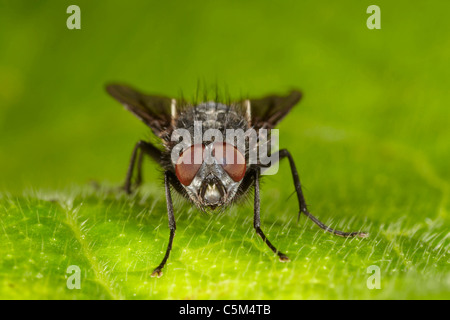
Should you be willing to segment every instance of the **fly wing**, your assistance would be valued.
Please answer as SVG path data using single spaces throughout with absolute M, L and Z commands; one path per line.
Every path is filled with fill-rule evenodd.
M 107 92 L 113 97 L 121 103 L 130 111 L 147 125 L 148 125 L 157 136 L 161 136 L 161 132 L 162 132 L 171 126 L 172 117 L 171 112 L 171 107 L 172 99 L 164 96 L 150 95 L 144 94 L 128 86 L 119 84 L 110 84 L 106 86 Z
M 264 128 L 271 129 L 275 127 L 290 111 L 300 100 L 302 96 L 301 92 L 297 90 L 292 90 L 287 96 L 272 95 L 259 99 L 250 99 L 251 113 L 251 126 L 256 129 Z

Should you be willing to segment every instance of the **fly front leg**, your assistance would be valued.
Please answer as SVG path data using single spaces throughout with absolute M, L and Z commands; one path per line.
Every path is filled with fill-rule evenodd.
M 330 233 L 343 237 L 353 237 L 357 236 L 363 238 L 369 237 L 367 233 L 358 231 L 350 232 L 346 232 L 338 230 L 333 229 L 327 226 L 315 217 L 308 211 L 305 199 L 302 190 L 299 176 L 293 159 L 291 155 L 287 149 L 283 149 L 278 151 L 279 157 L 278 155 L 279 161 L 287 157 L 289 161 L 292 175 L 295 188 L 297 195 L 299 206 L 299 210 L 298 219 L 301 213 L 305 214 L 309 218 L 315 223 L 322 229 Z
M 260 227 L 260 196 L 259 189 L 260 191 L 259 182 L 259 170 L 257 170 L 255 174 L 255 180 L 254 185 L 255 183 L 254 200 L 254 227 L 256 231 L 256 232 L 273 252 L 278 255 L 280 261 L 285 262 L 290 261 L 290 259 L 283 253 L 276 248 L 267 238 L 263 232 Z
M 131 194 L 131 188 L 134 169 L 136 164 L 137 159 L 137 175 L 136 180 L 134 185 L 136 188 L 139 187 L 142 182 L 142 165 L 143 155 L 146 154 L 153 158 L 153 159 L 159 163 L 161 160 L 161 151 L 150 143 L 142 140 L 140 140 L 135 146 L 133 150 L 125 181 L 123 187 L 126 193 Z
M 165 190 L 167 209 L 168 213 L 169 227 L 170 231 L 169 240 L 165 255 L 163 259 L 159 265 L 152 271 L 151 277 L 158 277 L 158 278 L 162 276 L 162 270 L 166 263 L 169 257 L 171 251 L 176 228 L 176 224 L 174 216 L 173 206 L 172 199 L 170 191 L 170 183 L 171 173 L 166 171 L 164 180 L 165 184 Z

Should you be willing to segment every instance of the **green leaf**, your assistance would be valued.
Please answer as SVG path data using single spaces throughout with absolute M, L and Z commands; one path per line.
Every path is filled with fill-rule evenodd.
M 324 232 L 304 217 L 296 224 L 296 204 L 294 198 L 286 202 L 287 194 L 274 189 L 263 193 L 263 229 L 271 241 L 290 256 L 291 262 L 281 263 L 256 234 L 252 227 L 252 205 L 237 206 L 219 215 L 202 213 L 178 200 L 176 207 L 177 229 L 173 250 L 161 278 L 151 278 L 150 274 L 163 257 L 168 238 L 167 218 L 162 186 L 148 184 L 140 194 L 131 197 L 86 187 L 57 192 L 31 191 L 21 197 L 3 195 L 0 202 L 1 232 L 0 298 L 61 299 L 280 299 L 329 298 L 333 299 L 374 298 L 448 298 L 450 290 L 448 264 L 449 237 L 444 218 L 420 219 L 403 216 L 404 208 L 392 205 L 396 197 L 389 199 L 389 190 L 373 202 L 357 204 L 358 195 L 350 197 L 352 204 L 340 209 L 339 201 L 325 202 L 313 206 L 316 215 L 332 226 L 343 230 L 360 229 L 370 232 L 368 239 L 344 239 Z M 67 267 L 75 265 L 81 269 L 81 289 L 69 289 Z M 368 266 L 379 266 L 381 289 L 368 289 Z M 408 210 L 416 213 L 430 209 L 428 202 L 418 202 Z M 342 212 L 342 218 L 333 213 L 333 219 L 321 212 L 338 212 Z M 265 176 L 266 182 L 275 179 Z
M 67 4 L 54 1 L 10 1 L 0 9 L 0 298 L 21 299 L 413 299 L 426 298 L 450 299 L 449 220 L 450 179 L 449 108 L 450 51 L 448 14 L 450 2 L 376 1 L 381 9 L 381 30 L 367 30 L 367 5 L 349 1 L 169 1 L 137 1 L 107 2 L 78 0 L 81 11 L 81 30 L 67 30 Z M 297 164 L 310 212 L 326 224 L 345 231 L 363 230 L 371 233 L 367 239 L 343 239 L 324 232 L 303 215 L 297 224 L 298 207 L 288 163 L 281 163 L 278 174 L 262 179 L 261 204 L 262 228 L 272 243 L 292 259 L 282 264 L 254 232 L 252 199 L 221 214 L 204 214 L 178 198 L 175 203 L 177 229 L 172 253 L 160 279 L 149 276 L 163 258 L 169 235 L 166 207 L 160 171 L 151 161 L 145 163 L 145 184 L 135 196 L 109 191 L 123 181 L 131 150 L 136 141 L 148 138 L 150 131 L 104 92 L 104 84 L 113 81 L 125 82 L 146 92 L 178 97 L 181 88 L 188 99 L 196 94 L 197 79 L 229 89 L 231 99 L 286 92 L 290 88 L 301 88 L 304 98 L 280 124 L 280 148 L 288 148 Z M 69 289 L 67 283 L 74 274 L 66 272 L 71 265 L 80 267 L 80 289 Z M 380 268 L 380 289 L 370 289 L 374 274 L 369 272 L 373 266 Z M 100 191 L 87 185 L 90 179 L 103 182 Z

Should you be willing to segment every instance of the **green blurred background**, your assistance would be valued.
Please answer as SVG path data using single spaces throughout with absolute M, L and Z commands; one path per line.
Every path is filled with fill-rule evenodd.
M 412 2 L 408 1 L 125 1 L 2 1 L 0 5 L 0 189 L 5 197 L 21 196 L 25 190 L 67 190 L 74 186 L 88 188 L 90 179 L 112 185 L 122 183 L 134 142 L 150 136 L 147 128 L 105 93 L 104 83 L 115 81 L 128 83 L 146 92 L 178 96 L 181 91 L 188 97 L 194 95 L 199 81 L 226 88 L 232 97 L 246 95 L 258 97 L 270 93 L 283 93 L 292 88 L 301 88 L 305 98 L 280 125 L 280 143 L 294 154 L 312 211 L 324 221 L 346 219 L 345 229 L 367 226 L 372 234 L 400 221 L 398 233 L 408 237 L 425 228 L 437 236 L 431 240 L 423 234 L 408 248 L 388 237 L 380 240 L 388 248 L 391 244 L 404 265 L 405 279 L 400 289 L 393 279 L 391 289 L 375 296 L 366 289 L 355 292 L 345 280 L 330 289 L 322 284 L 319 289 L 305 278 L 303 287 L 291 277 L 286 285 L 292 289 L 276 296 L 273 284 L 261 287 L 258 295 L 239 290 L 224 295 L 199 292 L 191 297 L 260 298 L 386 298 L 449 297 L 448 227 L 450 160 L 449 102 L 450 98 L 450 26 L 448 19 L 450 3 L 443 1 Z M 279 174 L 266 180 L 262 196 L 266 211 L 267 229 L 277 220 L 294 228 L 297 205 L 293 197 L 285 201 L 293 191 L 288 165 L 281 165 Z M 148 188 L 156 192 L 161 215 L 165 217 L 159 171 L 149 161 L 144 168 Z M 436 271 L 415 267 L 415 248 L 421 244 L 435 252 Z M 381 30 L 368 30 L 366 8 L 372 3 L 381 7 Z M 71 3 L 81 7 L 81 30 L 68 30 L 66 9 Z M 413 271 L 425 275 L 423 290 L 413 284 L 417 274 L 407 274 L 411 269 L 402 254 L 411 257 Z M 304 261 L 293 241 L 282 242 L 281 234 L 278 243 L 292 244 L 291 253 L 302 261 L 295 273 L 301 273 Z M 163 295 L 160 288 L 159 294 L 137 295 L 143 298 L 184 298 L 183 293 Z M 251 205 L 242 212 L 251 230 Z M 20 273 L 11 274 L 3 269 L 3 279 L 20 278 Z M 261 252 L 266 251 L 263 244 L 252 238 Z M 158 236 L 165 243 L 167 234 L 165 228 Z M 321 236 L 324 243 L 338 239 Z M 168 271 L 167 281 L 177 284 Z M 108 297 L 133 297 L 125 293 Z M 306 232 L 318 232 L 309 224 Z M 274 259 L 266 252 L 265 263 Z M 245 231 L 241 235 L 248 238 L 252 231 Z M 3 224 L 8 222 L 4 209 Z M 364 252 L 371 250 L 360 243 Z M 96 298 L 95 294 L 80 297 Z M 321 265 L 320 259 L 312 265 Z

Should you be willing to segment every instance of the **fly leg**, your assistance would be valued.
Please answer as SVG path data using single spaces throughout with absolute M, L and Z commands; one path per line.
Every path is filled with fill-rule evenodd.
M 123 187 L 126 193 L 131 194 L 131 187 L 134 168 L 137 160 L 137 175 L 136 180 L 134 186 L 137 187 L 142 183 L 142 165 L 143 155 L 146 154 L 153 158 L 153 159 L 159 163 L 161 159 L 161 151 L 150 143 L 142 140 L 140 140 L 135 146 L 133 150 L 129 166 L 128 167 L 126 178 Z
M 356 231 L 354 232 L 345 232 L 338 230 L 333 229 L 327 226 L 315 217 L 308 211 L 306 203 L 301 187 L 300 179 L 293 159 L 291 155 L 287 149 L 278 150 L 280 162 L 282 159 L 287 157 L 289 161 L 292 175 L 295 188 L 299 204 L 299 209 L 298 220 L 302 212 L 304 214 L 320 227 L 322 229 L 330 233 L 343 237 L 353 237 L 357 236 L 361 238 L 365 238 L 368 237 L 368 233 Z
M 167 208 L 168 214 L 169 226 L 170 232 L 169 241 L 164 258 L 158 266 L 154 270 L 151 275 L 151 277 L 158 277 L 158 278 L 162 276 L 162 270 L 166 263 L 169 257 L 175 233 L 176 226 L 173 209 L 172 199 L 170 191 L 170 177 L 171 173 L 166 171 L 164 180 L 165 184 L 165 191 Z
M 278 255 L 280 261 L 285 262 L 290 261 L 290 259 L 283 253 L 276 248 L 267 238 L 263 232 L 260 227 L 260 199 L 259 188 L 260 190 L 259 183 L 259 170 L 257 170 L 255 174 L 255 179 L 254 186 L 255 184 L 254 199 L 254 227 L 256 231 L 256 232 L 273 252 Z

